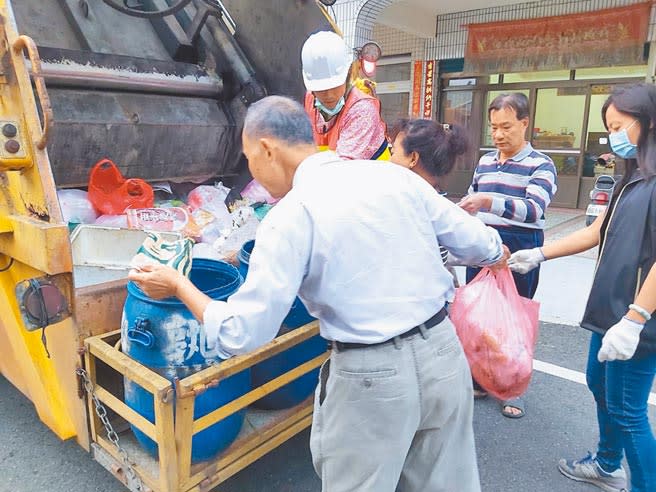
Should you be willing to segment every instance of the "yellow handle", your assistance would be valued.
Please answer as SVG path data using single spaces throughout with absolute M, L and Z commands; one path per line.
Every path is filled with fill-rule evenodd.
M 42 74 L 41 61 L 36 44 L 33 39 L 25 35 L 20 35 L 13 45 L 13 48 L 18 55 L 26 50 L 32 66 L 32 77 L 35 83 L 36 91 L 42 111 L 43 117 L 43 123 L 40 129 L 40 139 L 35 142 L 37 149 L 42 150 L 46 147 L 49 134 L 53 125 L 53 113 L 49 97 L 47 92 L 44 78 Z

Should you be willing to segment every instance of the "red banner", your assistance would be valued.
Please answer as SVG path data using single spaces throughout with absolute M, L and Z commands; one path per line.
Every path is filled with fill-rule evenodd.
M 465 71 L 469 73 L 491 73 L 603 66 L 643 64 L 643 46 L 646 41 L 652 1 L 628 6 L 570 15 L 470 25 L 465 58 Z
M 411 116 L 414 118 L 418 118 L 420 114 L 421 108 L 421 97 L 423 77 L 423 61 L 415 61 L 413 71 L 412 101 L 412 107 Z
M 432 118 L 432 109 L 434 97 L 433 88 L 434 90 L 434 78 L 435 60 L 428 60 L 426 63 L 426 69 L 424 83 L 424 105 L 423 118 Z

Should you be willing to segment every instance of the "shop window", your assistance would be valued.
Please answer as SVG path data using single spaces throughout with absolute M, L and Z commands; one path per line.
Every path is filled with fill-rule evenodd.
M 412 74 L 412 65 L 410 56 L 403 55 L 384 58 L 378 61 L 375 78 L 377 85 L 377 96 L 381 103 L 381 113 L 384 120 L 388 125 L 392 125 L 397 119 L 409 117 L 409 108 Z
M 581 145 L 581 138 L 586 97 L 586 91 L 581 92 L 578 88 L 554 88 L 552 89 L 538 89 L 537 96 L 534 126 L 532 133 L 532 143 L 535 148 L 548 154 L 554 161 L 560 175 L 578 175 L 579 149 Z M 567 152 L 557 152 L 562 149 Z
M 411 80 L 411 72 L 412 66 L 410 62 L 402 63 L 384 64 L 378 63 L 376 70 L 375 79 L 377 83 L 381 83 L 397 81 Z
M 539 71 L 515 73 L 507 73 L 503 75 L 503 83 L 519 83 L 528 82 L 545 81 L 570 80 L 570 70 L 557 70 L 555 71 Z
M 476 78 L 462 78 L 458 79 L 448 79 L 448 86 L 450 87 L 454 87 L 469 86 L 476 85 Z
M 577 91 L 572 91 L 568 88 L 538 89 L 535 119 L 532 137 L 534 147 L 541 149 L 574 149 L 579 148 L 583 122 L 583 117 L 586 95 Z
M 446 123 L 457 124 L 467 128 L 470 126 L 472 114 L 473 91 L 450 91 L 443 94 L 442 114 L 442 120 Z
M 639 66 L 605 67 L 601 68 L 593 68 L 577 69 L 575 72 L 575 79 L 578 80 L 601 79 L 612 78 L 645 78 L 647 74 L 647 65 L 641 65 Z
M 546 152 L 555 164 L 558 176 L 577 176 L 578 172 L 578 162 L 580 153 L 560 154 L 553 152 Z
M 390 126 L 400 118 L 407 118 L 409 113 L 409 92 L 397 92 L 384 94 L 378 93 L 377 95 L 381 103 L 381 113 L 384 121 Z
M 472 113 L 473 91 L 449 91 L 443 93 L 441 111 L 441 122 L 460 125 L 466 129 L 470 129 L 472 125 Z M 473 170 L 475 163 L 468 152 L 467 155 L 458 157 L 456 161 L 455 169 L 463 171 Z
M 603 105 L 607 99 L 614 86 L 610 85 L 596 85 L 592 87 L 592 93 L 590 97 L 590 104 L 588 126 L 585 144 L 585 150 L 583 162 L 582 173 L 582 177 L 593 177 L 603 174 L 615 174 L 615 168 L 616 162 L 608 143 L 608 134 L 603 122 L 601 114 L 601 110 Z
M 529 98 L 529 89 L 524 90 L 518 90 L 512 91 L 508 90 L 502 91 L 489 91 L 487 94 L 487 99 L 483 110 L 484 112 L 483 136 L 482 141 L 482 147 L 489 148 L 495 147 L 494 146 L 491 135 L 490 127 L 488 123 L 488 116 L 487 109 L 491 103 L 495 98 L 501 94 L 507 94 L 512 92 L 525 94 Z

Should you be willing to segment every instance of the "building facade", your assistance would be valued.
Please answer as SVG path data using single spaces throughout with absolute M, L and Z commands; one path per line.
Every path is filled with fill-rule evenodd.
M 389 125 L 398 117 L 430 117 L 444 122 L 461 124 L 468 128 L 473 147 L 471 153 L 459 161 L 446 189 L 454 196 L 465 193 L 478 158 L 493 148 L 487 122 L 486 106 L 497 95 L 504 92 L 524 92 L 531 102 L 531 119 L 527 136 L 535 148 L 551 156 L 559 171 L 559 190 L 553 204 L 568 207 L 585 207 L 596 175 L 621 173 L 622 163 L 611 156 L 600 112 L 603 103 L 615 85 L 641 81 L 654 82 L 656 8 L 650 2 L 625 0 L 594 0 L 576 1 L 546 0 L 507 5 L 491 2 L 489 7 L 435 15 L 432 36 L 425 24 L 426 13 L 418 4 L 415 19 L 402 17 L 412 0 L 397 3 L 407 7 L 390 16 L 396 2 L 388 0 L 344 0 L 335 5 L 336 18 L 348 42 L 355 48 L 372 39 L 381 45 L 384 56 L 377 69 L 376 76 L 384 116 Z

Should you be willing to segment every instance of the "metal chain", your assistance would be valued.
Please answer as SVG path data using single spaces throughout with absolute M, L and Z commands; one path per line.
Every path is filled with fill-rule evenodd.
M 119 437 L 108 418 L 107 410 L 95 393 L 94 386 L 85 369 L 79 367 L 75 373 L 82 378 L 84 384 L 84 388 L 93 401 L 95 407 L 95 411 L 98 417 L 101 421 L 106 431 L 108 440 L 113 443 L 117 450 L 125 467 L 127 480 L 127 484 L 134 483 L 137 491 L 144 491 L 143 483 L 132 466 L 133 464 L 126 451 L 119 443 Z

